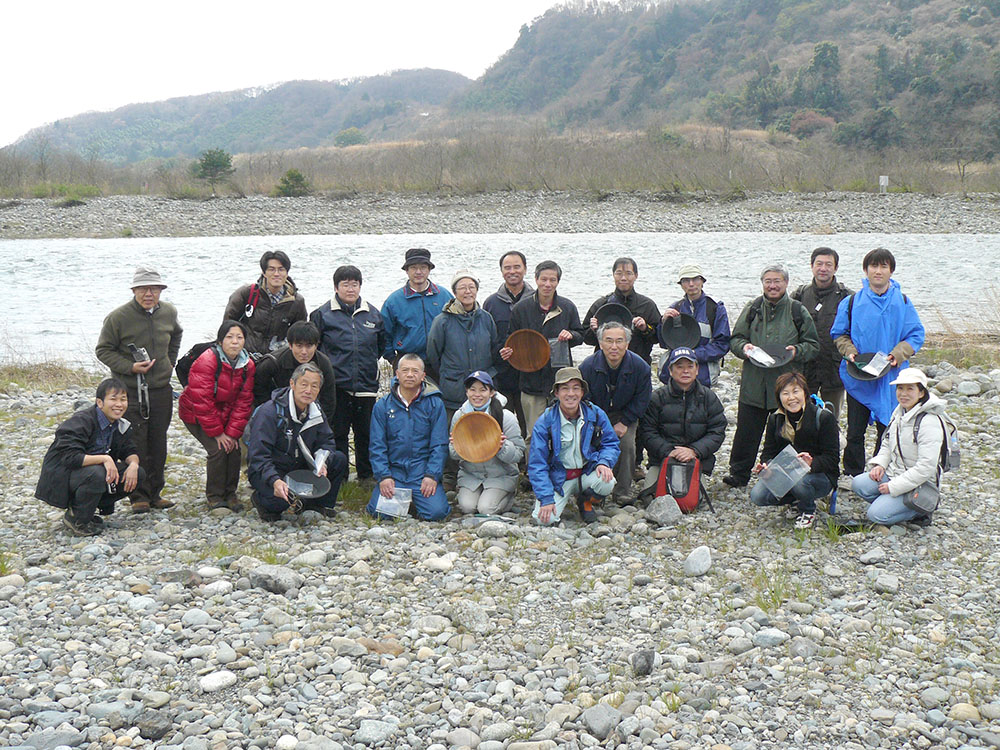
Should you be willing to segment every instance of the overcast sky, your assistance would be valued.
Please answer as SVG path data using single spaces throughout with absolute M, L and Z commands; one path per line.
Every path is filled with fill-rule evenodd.
M 14 141 L 31 128 L 82 112 L 111 110 L 126 104 L 263 85 L 298 79 L 330 80 L 379 74 L 397 69 L 429 67 L 453 70 L 475 79 L 515 42 L 520 28 L 556 4 L 557 0 L 354 0 L 263 2 L 256 0 L 176 0 L 166 3 L 111 0 L 34 2 L 17 0 L 4 4 L 2 15 L 6 33 L 0 46 L 0 147 Z

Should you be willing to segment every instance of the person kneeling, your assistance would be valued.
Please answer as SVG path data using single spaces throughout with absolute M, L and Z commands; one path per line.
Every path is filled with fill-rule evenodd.
M 598 520 L 593 506 L 600 503 L 616 487 L 613 469 L 620 455 L 619 440 L 605 412 L 585 399 L 589 388 L 577 367 L 565 367 L 556 372 L 553 393 L 558 402 L 546 409 L 536 422 L 533 430 L 528 463 L 528 473 L 536 498 L 532 517 L 541 524 L 559 523 L 568 499 L 575 497 L 582 520 L 589 524 Z
M 398 360 L 396 374 L 390 384 L 390 392 L 374 405 L 371 422 L 369 456 L 377 484 L 366 509 L 369 514 L 378 518 L 388 517 L 378 511 L 379 497 L 392 498 L 396 493 L 397 487 L 411 490 L 411 512 L 425 520 L 441 520 L 449 514 L 450 507 L 441 482 L 448 446 L 448 426 L 445 408 L 439 389 L 425 382 L 424 361 L 417 354 L 404 354 Z
M 920 509 L 912 501 L 908 506 L 906 497 L 926 482 L 938 488 L 940 475 L 939 464 L 945 433 L 943 417 L 945 408 L 943 400 L 929 393 L 927 377 L 921 370 L 910 367 L 902 370 L 890 384 L 896 386 L 896 396 L 899 404 L 892 413 L 879 452 L 869 461 L 870 471 L 853 477 L 852 490 L 870 504 L 867 513 L 868 519 L 874 523 L 889 526 L 911 520 L 919 525 L 930 525 L 933 508 Z M 922 419 L 925 414 L 936 418 Z
M 460 418 L 470 412 L 483 412 L 491 415 L 501 426 L 500 447 L 496 455 L 486 461 L 475 463 L 461 459 L 453 444 L 448 446 L 453 459 L 459 460 L 457 479 L 457 502 L 463 513 L 472 514 L 498 515 L 509 511 L 513 504 L 519 473 L 518 465 L 525 452 L 525 443 L 517 420 L 514 414 L 504 409 L 506 399 L 495 391 L 493 378 L 487 373 L 478 369 L 469 375 L 464 382 L 467 400 L 457 411 L 452 421 L 452 431 Z
M 117 499 L 128 496 L 145 477 L 133 439 L 130 422 L 123 418 L 128 406 L 127 388 L 118 378 L 107 378 L 97 388 L 95 406 L 80 410 L 57 428 L 53 442 L 45 455 L 34 496 L 53 506 L 66 509 L 62 523 L 76 536 L 92 536 L 101 533 L 103 520 L 94 514 L 111 515 Z
M 299 511 L 298 504 L 285 479 L 289 472 L 299 469 L 309 469 L 330 481 L 330 489 L 324 496 L 311 498 L 301 504 L 301 510 L 315 510 L 326 516 L 335 516 L 335 504 L 340 486 L 347 473 L 347 457 L 336 449 L 333 433 L 316 401 L 322 389 L 323 377 L 318 365 L 309 362 L 298 366 L 292 374 L 289 387 L 277 390 L 269 401 L 258 408 L 253 414 L 248 431 L 248 477 L 253 489 L 252 500 L 262 520 L 270 522 L 279 520 L 282 511 L 294 506 Z
M 815 522 L 816 500 L 829 494 L 836 484 L 839 473 L 839 428 L 834 414 L 826 409 L 821 409 L 808 397 L 808 386 L 805 378 L 799 371 L 780 374 L 776 382 L 775 391 L 778 408 L 767 420 L 764 442 L 759 462 L 753 471 L 760 473 L 787 445 L 792 445 L 800 459 L 809 466 L 809 472 L 803 477 L 781 498 L 777 497 L 759 480 L 750 491 L 750 501 L 758 506 L 768 506 L 797 503 L 799 514 L 795 522 L 795 529 L 811 529 Z

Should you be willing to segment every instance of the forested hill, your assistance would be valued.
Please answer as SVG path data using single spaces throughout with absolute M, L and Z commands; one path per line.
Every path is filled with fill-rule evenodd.
M 878 148 L 896 144 L 993 149 L 1000 130 L 1000 58 L 994 51 L 1000 32 L 1000 0 L 681 0 L 656 4 L 626 0 L 622 3 L 575 3 L 553 10 L 521 29 L 519 40 L 457 103 L 464 110 L 542 115 L 556 129 L 590 124 L 614 128 L 706 120 L 727 126 L 772 127 L 802 135 L 840 125 L 834 133 L 839 142 Z
M 402 127 L 405 132 L 412 132 L 411 124 L 429 110 L 434 110 L 471 83 L 461 74 L 441 70 L 407 70 L 348 82 L 292 81 L 267 89 L 253 89 L 185 97 L 150 103 L 129 105 L 110 112 L 88 113 L 68 118 L 28 133 L 26 140 L 42 136 L 54 147 L 113 162 L 135 162 L 151 157 L 195 156 L 206 149 L 222 148 L 230 152 L 257 152 L 333 145 L 338 133 L 354 127 L 370 133 L 391 132 Z

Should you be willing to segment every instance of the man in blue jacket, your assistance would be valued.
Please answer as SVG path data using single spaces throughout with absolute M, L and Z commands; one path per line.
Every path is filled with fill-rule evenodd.
M 621 505 L 632 501 L 631 488 L 636 461 L 636 435 L 638 424 L 650 401 L 652 390 L 650 366 L 637 354 L 629 349 L 633 331 L 620 322 L 607 322 L 598 329 L 597 334 L 600 349 L 581 363 L 580 370 L 588 386 L 591 402 L 606 413 L 620 442 L 620 457 L 614 468 L 616 483 L 612 498 Z
M 383 517 L 377 510 L 379 497 L 392 498 L 397 487 L 411 490 L 411 504 L 418 517 L 425 520 L 441 520 L 449 514 L 450 508 L 441 481 L 448 449 L 449 435 L 445 407 L 438 389 L 425 383 L 424 362 L 416 354 L 405 354 L 399 358 L 395 376 L 390 383 L 390 392 L 376 403 L 372 415 L 370 443 L 370 459 L 377 483 L 367 508 L 369 515 Z
M 388 344 L 382 316 L 378 309 L 361 298 L 362 276 L 360 269 L 352 265 L 344 265 L 337 268 L 333 277 L 335 296 L 311 313 L 310 321 L 320 332 L 320 350 L 329 358 L 336 380 L 335 412 L 327 415 L 334 433 L 338 450 L 349 456 L 349 434 L 353 428 L 357 479 L 364 480 L 373 477 L 369 456 L 369 434 L 372 411 L 378 395 L 379 385 L 378 358 Z
M 678 283 L 684 291 L 685 296 L 671 304 L 664 314 L 663 321 L 683 313 L 694 317 L 699 324 L 701 331 L 700 340 L 694 349 L 698 366 L 698 380 L 704 385 L 710 387 L 717 381 L 725 354 L 729 351 L 731 331 L 727 312 L 723 303 L 708 296 L 702 289 L 706 279 L 700 265 L 689 263 L 681 268 L 678 275 Z
M 408 283 L 388 296 L 382 308 L 382 316 L 384 321 L 386 340 L 383 356 L 387 361 L 394 363 L 401 354 L 414 353 L 426 362 L 427 338 L 434 318 L 443 311 L 444 307 L 454 297 L 448 290 L 440 288 L 429 280 L 429 273 L 435 267 L 431 260 L 430 250 L 415 248 L 406 251 L 403 269 L 408 275 Z
M 885 248 L 875 248 L 863 258 L 864 279 L 860 291 L 841 301 L 830 334 L 844 359 L 853 362 L 858 353 L 888 353 L 891 368 L 886 375 L 875 380 L 859 380 L 852 376 L 845 361 L 840 364 L 840 375 L 847 394 L 847 434 L 843 457 L 844 474 L 848 478 L 863 473 L 866 464 L 865 435 L 868 425 L 874 420 L 877 433 L 875 452 L 879 450 L 885 428 L 897 403 L 894 386 L 890 385 L 900 370 L 908 367 L 907 361 L 923 344 L 925 331 L 914 305 L 902 292 L 899 283 L 891 278 L 896 266 L 894 255 Z
M 335 504 L 340 486 L 347 472 L 347 457 L 336 449 L 334 437 L 321 409 L 316 402 L 323 385 L 323 375 L 316 363 L 308 362 L 298 366 L 293 373 L 288 387 L 276 390 L 269 401 L 255 410 L 248 428 L 248 478 L 253 489 L 252 502 L 262 520 L 268 522 L 279 521 L 282 512 L 296 505 L 285 478 L 290 471 L 307 468 L 329 479 L 332 486 L 326 495 L 303 502 L 301 509 L 310 509 L 330 517 L 335 516 Z
M 605 412 L 586 400 L 587 384 L 577 367 L 565 367 L 556 372 L 553 393 L 557 402 L 544 411 L 535 423 L 528 461 L 528 473 L 536 498 L 532 516 L 540 525 L 558 524 L 569 498 L 576 498 L 582 520 L 589 524 L 598 520 L 594 507 L 613 491 L 615 484 L 613 468 L 619 457 L 619 440 Z

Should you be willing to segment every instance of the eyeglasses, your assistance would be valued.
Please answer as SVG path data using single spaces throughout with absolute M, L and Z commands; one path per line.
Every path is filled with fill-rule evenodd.
M 478 290 L 476 286 L 472 285 L 460 285 L 455 288 L 456 293 L 460 292 L 462 293 L 477 292 Z
M 265 273 L 276 274 L 287 273 L 287 270 L 283 267 L 280 266 L 276 267 L 269 267 L 265 269 Z

